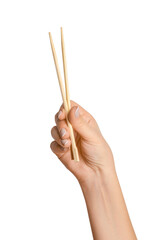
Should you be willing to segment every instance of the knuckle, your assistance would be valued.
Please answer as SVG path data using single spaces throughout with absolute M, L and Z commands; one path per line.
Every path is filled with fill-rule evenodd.
M 55 116 L 55 124 L 58 120 L 58 113 L 56 113 Z
M 60 110 L 63 110 L 64 106 L 63 102 L 60 107 Z
M 89 118 L 87 122 L 88 124 L 89 125 L 93 125 L 91 124 L 95 121 L 94 120 L 93 118 Z
M 71 105 L 73 105 L 74 101 L 72 100 L 70 100 Z
M 53 137 L 55 133 L 57 129 L 56 130 L 56 126 L 54 126 L 51 130 L 51 134 Z
M 65 121 L 63 120 L 59 121 L 58 120 L 57 125 L 58 129 L 61 130 L 63 128 L 65 128 L 67 131 L 67 126 Z
M 79 120 L 78 124 L 79 128 L 83 128 L 84 126 L 84 120 L 81 118 L 79 118 Z
M 56 143 L 54 140 L 50 145 L 50 149 L 51 148 L 54 153 L 55 151 L 55 149 L 56 145 L 55 147 Z

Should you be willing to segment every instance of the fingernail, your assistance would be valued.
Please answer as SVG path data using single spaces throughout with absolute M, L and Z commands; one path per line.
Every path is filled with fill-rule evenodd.
M 75 117 L 78 118 L 79 116 L 79 106 L 78 106 L 75 112 Z
M 61 109 L 58 114 L 58 119 L 62 113 Z
M 65 145 L 68 143 L 68 140 L 64 139 L 65 140 L 61 140 L 61 142 L 64 146 Z
M 63 127 L 60 131 L 60 136 L 63 137 L 66 133 L 65 127 L 64 129 Z

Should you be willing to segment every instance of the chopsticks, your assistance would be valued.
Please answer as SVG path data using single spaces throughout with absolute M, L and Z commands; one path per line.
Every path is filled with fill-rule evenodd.
M 74 133 L 72 126 L 69 121 L 67 115 L 71 107 L 70 101 L 69 90 L 68 80 L 67 69 L 66 58 L 64 40 L 63 34 L 63 30 L 61 27 L 61 46 L 62 50 L 63 66 L 64 73 L 65 87 L 65 91 L 64 89 L 61 75 L 60 71 L 57 57 L 51 34 L 49 31 L 49 35 L 51 46 L 52 52 L 54 61 L 57 74 L 59 84 L 61 93 L 64 106 L 64 108 L 66 113 L 66 117 L 68 128 L 69 126 L 71 140 L 72 146 L 71 145 L 72 155 L 73 159 L 77 162 L 79 161 L 78 149 L 77 149 L 75 140 Z

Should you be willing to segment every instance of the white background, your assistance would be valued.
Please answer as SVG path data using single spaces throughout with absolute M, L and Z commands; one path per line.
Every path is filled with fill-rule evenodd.
M 0 239 L 35 240 L 91 239 L 92 237 L 84 199 L 77 181 L 52 153 L 50 149 L 51 136 L 50 130 L 54 124 L 54 116 L 62 102 L 48 36 L 48 31 L 51 31 L 59 59 L 62 68 L 60 37 L 60 27 L 63 26 L 64 30 L 71 98 L 89 111 L 96 119 L 104 136 L 110 145 L 114 155 L 118 175 L 133 225 L 139 239 L 154 240 L 160 239 L 159 225 L 160 209 L 159 185 L 160 181 L 160 91 L 159 87 L 160 75 L 160 8 L 158 0 L 110 1 L 70 1 L 53 1 L 1 1 L 0 6 L 0 162 Z

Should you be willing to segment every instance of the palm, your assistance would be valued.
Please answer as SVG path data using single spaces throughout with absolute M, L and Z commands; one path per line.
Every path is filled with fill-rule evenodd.
M 80 162 L 74 162 L 72 159 L 71 151 L 70 150 L 63 155 L 63 161 L 68 162 L 67 167 L 77 178 L 79 180 L 85 179 L 87 176 L 93 174 L 95 170 L 98 166 L 102 164 L 100 160 L 98 163 L 97 159 L 99 159 L 99 155 L 98 157 L 97 154 L 100 150 L 100 146 L 98 139 L 98 136 L 97 135 L 96 141 L 91 141 L 93 142 L 88 141 L 81 137 L 78 133 L 74 132 L 79 155 Z M 101 137 L 101 141 L 100 142 L 104 141 L 103 137 L 101 136 L 102 137 L 99 136 L 100 139 Z
M 65 147 L 62 147 L 62 143 L 59 135 L 58 130 L 66 128 L 67 130 L 66 113 L 61 105 L 61 114 L 60 119 L 57 112 L 55 119 L 57 126 L 52 129 L 52 135 L 56 142 L 52 142 L 51 147 L 53 151 L 66 167 L 76 176 L 79 181 L 87 178 L 89 174 L 94 174 L 97 169 L 103 167 L 113 161 L 112 158 L 112 154 L 110 149 L 108 145 L 104 139 L 97 124 L 95 120 L 86 110 L 79 106 L 80 113 L 76 118 L 76 112 L 78 108 L 76 103 L 71 102 L 72 107 L 68 115 L 68 119 L 70 122 L 73 128 L 80 161 L 78 162 L 73 161 L 71 150 L 69 147 L 71 142 L 69 139 L 70 136 L 69 131 L 66 133 L 65 138 L 68 138 L 68 145 L 65 145 Z M 110 159 L 107 162 L 106 159 Z M 67 140 L 62 140 L 63 142 Z

